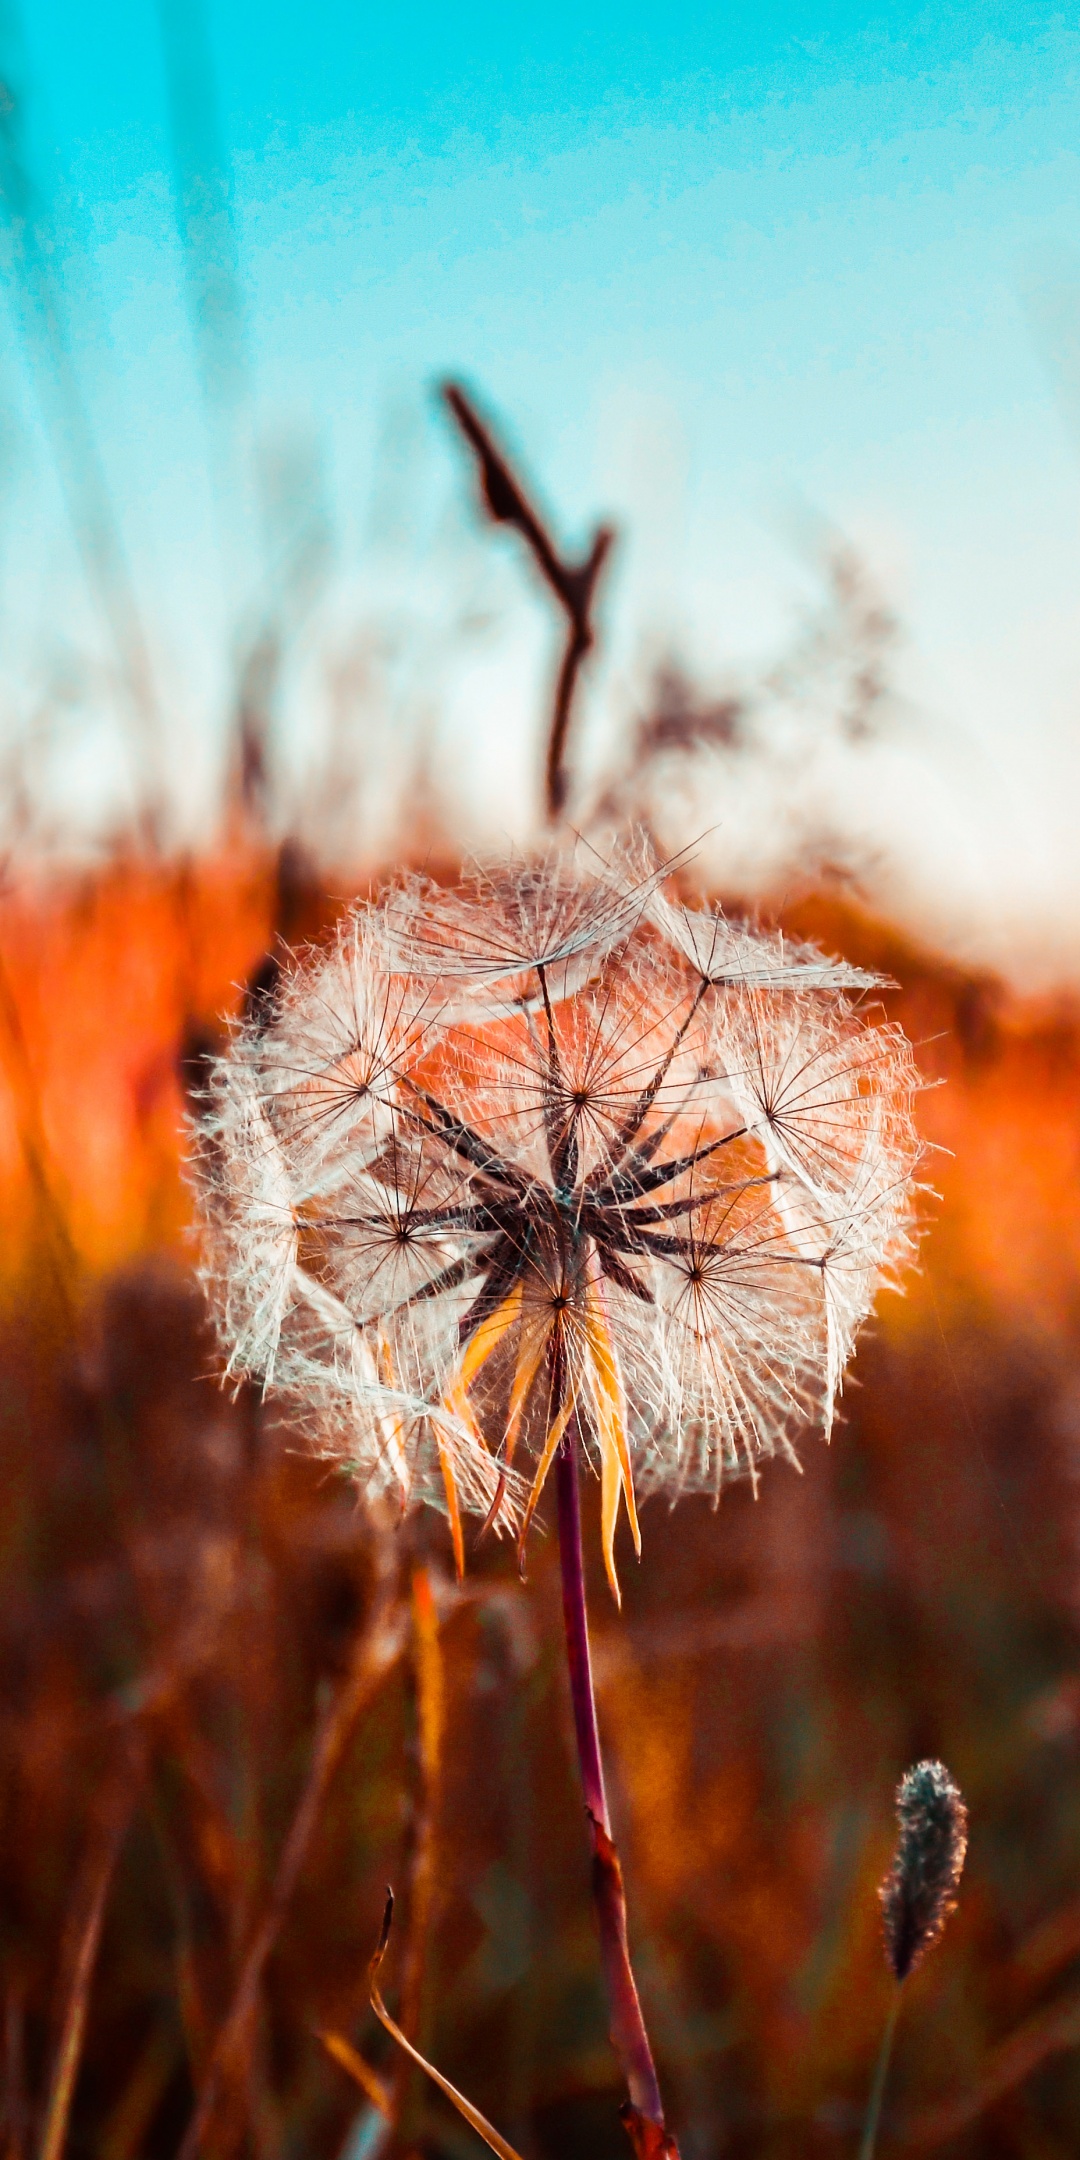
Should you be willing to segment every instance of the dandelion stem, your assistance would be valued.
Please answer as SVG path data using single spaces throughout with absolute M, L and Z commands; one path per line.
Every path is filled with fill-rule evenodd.
M 630 1960 L 623 1878 L 610 1828 L 591 1668 L 582 1547 L 576 1420 L 572 1418 L 555 1460 L 563 1609 L 575 1735 L 592 1847 L 592 1892 L 609 2006 L 611 2040 L 624 2075 L 631 2103 L 623 2116 L 637 2152 L 678 2157 L 676 2145 L 666 2136 L 660 2088 Z
M 883 2034 L 868 2103 L 863 2135 L 858 2160 L 873 2160 L 883 2101 L 902 1999 L 903 1983 L 898 1981 L 894 1989 L 893 1998 Z

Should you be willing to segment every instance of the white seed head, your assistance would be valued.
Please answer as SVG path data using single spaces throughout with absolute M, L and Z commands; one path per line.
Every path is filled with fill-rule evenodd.
M 636 843 L 609 862 L 567 851 L 475 869 L 452 889 L 411 877 L 347 914 L 331 948 L 296 961 L 271 1016 L 243 1023 L 214 1069 L 195 1159 L 207 1235 L 205 1274 L 230 1368 L 271 1388 L 323 1449 L 349 1463 L 366 1484 L 446 1507 L 460 1564 L 462 1509 L 524 1533 L 570 1419 L 601 1476 L 605 1555 L 614 1582 L 614 1522 L 624 1501 L 635 1537 L 637 1492 L 718 1491 L 723 1475 L 784 1452 L 811 1421 L 829 1427 L 855 1337 L 877 1291 L 910 1252 L 916 1070 L 900 1030 L 868 1021 L 856 1004 L 876 979 L 712 912 L 682 908 L 656 862 Z

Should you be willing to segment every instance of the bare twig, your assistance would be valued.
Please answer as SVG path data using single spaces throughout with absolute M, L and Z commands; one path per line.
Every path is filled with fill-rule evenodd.
M 438 1620 L 429 1570 L 421 1565 L 415 1570 L 412 1583 L 412 1635 L 417 1727 L 417 1775 L 412 1828 L 406 1942 L 400 1991 L 400 2025 L 413 2042 L 420 2039 L 424 1973 L 435 1883 L 436 1824 L 445 1719 L 445 1686 Z M 409 2074 L 408 2058 L 402 2055 L 394 2083 L 393 2121 L 400 2124 L 404 2108 Z
M 472 2103 L 419 2052 L 387 2011 L 377 1985 L 377 1976 L 388 1944 L 393 1913 L 393 1892 L 388 1891 L 380 1940 L 370 1967 L 369 1990 L 371 2005 L 384 2028 L 405 2052 L 447 2096 L 458 2111 L 490 2148 L 503 2160 L 520 2160 L 520 2156 Z M 340 2051 L 335 2050 L 339 2061 L 345 2061 Z
M 1073 1994 L 1035 2013 L 988 2054 L 982 2076 L 967 2091 L 912 2114 L 898 2129 L 903 2144 L 924 2148 L 935 2146 L 960 2134 L 1001 2099 L 1022 2084 L 1048 2057 L 1080 2046 L 1080 1996 Z
M 458 384 L 449 381 L 442 386 L 443 399 L 476 456 L 485 506 L 493 521 L 512 525 L 527 543 L 542 576 L 568 619 L 567 641 L 557 678 L 545 761 L 545 809 L 548 820 L 555 823 L 566 807 L 570 786 L 567 764 L 567 745 L 574 694 L 582 663 L 595 642 L 592 613 L 598 578 L 615 539 L 613 528 L 602 524 L 596 528 L 588 554 L 579 562 L 570 562 L 559 552 L 538 512 L 528 498 L 468 393 Z
M 106 1907 L 119 1856 L 135 1804 L 143 1763 L 143 1751 L 136 1742 L 125 1748 L 125 1759 L 101 1811 L 87 1866 L 87 1893 L 77 1933 L 65 2007 L 50 2083 L 38 2160 L 61 2160 L 81 2056 L 92 1980 L 97 1958 Z
M 147 2138 L 167 2086 L 177 2064 L 177 2036 L 171 2020 L 154 2027 L 117 2102 L 102 2127 L 97 2160 L 137 2160 L 147 2147 Z
M 1080 1896 L 1058 1908 L 1044 1920 L 1021 1942 L 1015 1957 L 1015 1967 L 1029 1986 L 1044 1982 L 1080 1952 Z
M 3 2133 L 3 2160 L 24 2160 L 29 2112 L 26 2088 L 25 2036 L 25 2003 L 22 1983 L 12 1977 L 8 1981 L 4 1993 L 3 2034 L 3 2099 L 0 2108 L 0 2129 Z
M 393 2098 L 384 2081 L 344 2037 L 332 2031 L 322 2031 L 317 2036 L 328 2054 L 364 2092 L 371 2105 L 389 2121 L 393 2121 L 394 2107 Z
M 307 1779 L 284 1844 L 267 1906 L 246 1951 L 229 2008 L 214 2045 L 204 2082 L 177 2160 L 192 2160 L 202 2150 L 226 2077 L 240 2069 L 250 2037 L 262 1977 L 311 1846 L 333 1778 L 362 1713 L 401 1652 L 403 1632 L 395 1607 L 393 1563 L 384 1562 L 371 1616 L 360 1636 L 350 1671 L 329 1706 L 318 1729 Z

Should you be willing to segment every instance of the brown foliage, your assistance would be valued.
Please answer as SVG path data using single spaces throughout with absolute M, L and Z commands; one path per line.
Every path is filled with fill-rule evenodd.
M 342 2034 L 389 2089 L 397 2065 L 366 2008 L 366 1964 L 388 1878 L 426 1913 L 422 1963 L 405 1912 L 386 1978 L 392 2004 L 405 1967 L 421 2046 L 527 2154 L 624 2151 L 587 1901 L 587 1859 L 568 1744 L 553 1553 L 542 1549 L 522 1590 L 505 1555 L 481 1546 L 455 1592 L 442 1524 L 373 1525 L 247 1394 L 220 1393 L 190 1269 L 180 1160 L 182 1047 L 212 1034 L 270 943 L 275 875 L 266 854 L 237 844 L 216 860 L 176 867 L 133 860 L 0 903 L 5 982 L 0 1163 L 3 1201 L 0 1939 L 5 2137 L 11 2155 L 38 2148 L 64 2056 L 67 2017 L 121 1751 L 136 1742 L 146 1764 L 114 1865 L 72 2088 L 67 2150 L 115 2159 L 177 2151 L 239 1999 L 247 2021 L 213 2114 L 213 2153 L 340 2152 L 358 2102 L 315 2032 Z M 943 1950 L 913 1979 L 884 2136 L 968 2136 L 987 2154 L 1040 2154 L 1076 2120 L 1075 1905 L 1080 1874 L 1076 1507 L 1080 1226 L 1076 1104 L 1080 1030 L 1072 1010 L 1028 1007 L 935 961 L 850 909 L 819 899 L 796 910 L 791 927 L 898 979 L 888 1004 L 922 1046 L 924 1131 L 936 1143 L 922 1270 L 861 1347 L 831 1451 L 808 1442 L 803 1478 L 776 1468 L 761 1490 L 644 1514 L 644 1555 L 618 1619 L 595 1588 L 597 1684 L 642 1993 L 683 2153 L 830 2153 L 855 2134 L 885 2000 L 874 1890 L 891 1846 L 890 1795 L 901 1767 L 925 1752 L 945 1756 L 968 1796 L 974 1830 L 964 1898 Z M 411 1581 L 430 1569 L 443 1663 L 445 1749 L 433 1777 L 415 1656 L 394 1656 L 364 1688 L 389 1570 L 406 1643 Z M 464 2151 L 446 2105 L 411 2086 L 401 2125 L 412 2151 Z M 312 889 L 296 915 L 317 933 L 328 903 Z M 295 1824 L 318 1786 L 296 1866 Z

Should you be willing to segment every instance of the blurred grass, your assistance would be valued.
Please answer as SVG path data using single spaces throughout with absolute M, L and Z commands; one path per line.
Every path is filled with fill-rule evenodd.
M 62 2020 L 118 1783 L 139 1754 L 92 1981 L 66 2151 L 118 2160 L 178 2151 L 338 1692 L 370 1642 L 377 1580 L 390 1580 L 402 1626 L 333 1772 L 238 2046 L 227 2061 L 203 2149 L 216 2155 L 360 2155 L 375 2123 L 315 2035 L 342 2031 L 386 2081 L 400 2074 L 366 2006 L 366 1972 L 388 1879 L 431 1916 L 423 1944 L 404 1918 L 385 1979 L 392 2006 L 406 1958 L 420 2043 L 527 2156 L 615 2155 L 622 2148 L 587 1896 L 587 1859 L 564 1702 L 553 1553 L 541 1544 L 523 1589 L 510 1555 L 482 1549 L 455 1590 L 441 1521 L 372 1523 L 343 1481 L 305 1458 L 250 1393 L 222 1394 L 191 1271 L 181 1159 L 184 1082 L 273 943 L 281 883 L 269 849 L 238 830 L 207 858 L 171 862 L 131 852 L 82 875 L 11 884 L 0 900 L 2 1524 L 0 1554 L 2 2134 L 9 2157 L 38 2151 Z M 1080 1022 L 1071 1007 L 1031 1007 L 920 952 L 849 905 L 825 896 L 788 912 L 789 927 L 897 979 L 887 1002 L 921 1047 L 923 1128 L 934 1143 L 922 1269 L 861 1344 L 832 1450 L 809 1438 L 803 1476 L 774 1468 L 757 1499 L 736 1485 L 720 1505 L 649 1506 L 621 1620 L 593 1581 L 600 1701 L 649 2014 L 683 2154 L 833 2154 L 853 2146 L 887 1994 L 874 1890 L 891 1848 L 891 1787 L 916 1755 L 941 1754 L 969 1798 L 973 1840 L 961 1908 L 940 1951 L 911 1984 L 881 2147 L 1040 2156 L 1073 2149 L 1080 2105 L 1080 1695 L 1077 1550 Z M 445 1679 L 445 1737 L 436 1778 L 424 1773 L 409 1585 L 419 1564 L 431 1571 Z M 409 2082 L 397 2150 L 450 2155 L 478 2149 L 437 2096 Z M 317 877 L 292 876 L 290 935 L 319 934 L 332 909 Z

